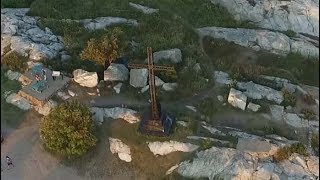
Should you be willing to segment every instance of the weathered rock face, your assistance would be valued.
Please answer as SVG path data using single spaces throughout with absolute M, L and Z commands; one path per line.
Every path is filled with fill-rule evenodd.
M 271 105 L 270 108 L 270 112 L 272 116 L 275 120 L 282 120 L 284 115 L 284 108 L 283 106 L 275 105 Z
M 1 55 L 4 55 L 4 47 L 9 46 L 11 50 L 16 52 L 24 56 L 29 56 L 30 59 L 35 60 L 40 60 L 43 58 L 51 59 L 57 56 L 63 48 L 62 42 L 46 27 L 44 31 L 38 27 L 36 18 L 25 15 L 30 10 L 27 8 L 17 8 L 13 9 L 1 9 L 1 35 L 3 42 L 0 44 L 5 46 L 1 48 Z
M 299 117 L 297 114 L 290 113 L 286 113 L 284 116 L 284 119 L 286 123 L 294 127 L 300 128 L 307 127 L 308 127 L 308 121 Z
M 287 54 L 291 52 L 296 52 L 301 54 L 306 57 L 319 57 L 319 49 L 311 43 L 306 41 L 298 40 L 294 40 L 283 34 L 278 32 L 274 32 L 266 30 L 260 30 L 237 28 L 232 28 L 210 27 L 206 27 L 197 29 L 199 34 L 202 36 L 209 36 L 215 38 L 219 38 L 224 39 L 227 41 L 233 42 L 237 44 L 245 47 L 249 47 L 255 49 L 261 49 L 266 50 L 273 53 L 280 54 Z
M 319 37 L 319 1 L 310 0 L 306 0 L 276 1 L 278 0 L 264 1 L 256 0 L 250 1 L 236 0 L 232 1 L 226 0 L 211 0 L 212 3 L 221 5 L 227 9 L 237 20 L 244 21 L 252 21 L 257 25 L 262 28 L 283 31 L 291 30 L 298 33 L 303 33 L 308 34 Z
M 104 72 L 104 80 L 107 81 L 124 81 L 128 80 L 128 78 L 129 72 L 127 68 L 122 64 L 111 63 L 111 64 Z
M 130 85 L 137 88 L 138 87 L 145 87 L 147 85 L 148 75 L 148 70 L 146 69 L 131 69 L 130 72 Z
M 153 53 L 154 57 L 154 63 L 158 63 L 160 60 L 165 59 L 170 60 L 173 64 L 178 63 L 182 61 L 182 55 L 181 50 L 176 48 L 176 49 L 165 50 L 156 52 Z
M 82 24 L 83 22 L 84 27 L 89 30 L 93 31 L 94 30 L 103 29 L 109 26 L 119 24 L 126 24 L 136 26 L 138 25 L 138 23 L 137 21 L 132 19 L 128 19 L 117 17 L 98 17 L 94 19 L 85 19 L 80 21 Z
M 38 113 L 43 115 L 45 116 L 49 115 L 50 111 L 58 105 L 57 102 L 53 101 L 54 100 L 49 100 L 43 107 L 39 107 L 37 106 L 33 108 L 38 112 Z
M 245 110 L 246 106 L 247 96 L 242 93 L 242 92 L 237 90 L 233 88 L 231 88 L 229 94 L 228 99 L 228 103 L 232 105 L 234 107 L 241 108 L 239 109 Z
M 114 138 L 109 138 L 110 147 L 110 151 L 114 154 L 117 153 L 119 158 L 124 161 L 127 162 L 131 162 L 132 160 L 130 149 L 130 147 L 122 142 L 121 140 Z
M 150 142 L 149 141 L 148 146 L 151 152 L 155 155 L 166 155 L 172 152 L 178 151 L 185 152 L 191 152 L 197 149 L 198 147 L 199 146 L 188 143 L 183 143 L 175 141 L 171 141 L 167 142 Z
M 140 117 L 139 117 L 137 112 L 133 110 L 125 108 L 116 107 L 114 108 L 104 108 L 104 117 L 115 119 L 122 119 L 130 123 L 136 123 L 140 121 Z
M 129 1 L 129 5 L 134 8 L 144 13 L 145 14 L 151 14 L 156 13 L 160 10 L 159 9 L 155 9 L 140 5 L 141 4 L 137 4 L 130 2 Z
M 162 88 L 166 91 L 174 91 L 178 86 L 178 84 L 176 83 L 164 83 L 162 86 Z
M 87 87 L 93 87 L 97 86 L 98 82 L 98 76 L 96 72 L 88 72 L 84 70 L 80 69 L 78 69 L 73 71 L 74 81 L 78 83 L 82 86 Z
M 221 71 L 215 71 L 214 74 L 215 81 L 221 84 L 225 85 L 229 85 L 233 83 L 233 80 L 228 76 L 230 75 L 226 73 Z
M 32 108 L 32 106 L 29 102 L 29 101 L 19 95 L 15 93 L 14 93 L 10 94 L 10 95 L 6 97 L 6 102 L 9 103 L 13 104 L 14 105 L 23 110 L 28 110 Z
M 268 99 L 266 100 L 277 102 L 275 103 L 279 104 L 283 101 L 283 97 L 282 92 L 275 90 L 269 87 L 268 87 L 253 83 L 252 81 L 248 82 L 238 82 L 237 85 L 238 88 L 245 91 L 243 93 L 247 96 L 253 99 Z

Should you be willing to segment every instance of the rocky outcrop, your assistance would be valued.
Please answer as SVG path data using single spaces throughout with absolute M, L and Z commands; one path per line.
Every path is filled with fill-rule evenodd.
M 131 69 L 130 72 L 130 85 L 137 88 L 138 87 L 145 87 L 147 85 L 148 75 L 148 70 L 146 69 Z
M 24 56 L 28 56 L 31 60 L 40 60 L 44 58 L 51 59 L 57 57 L 59 53 L 63 49 L 63 45 L 59 38 L 53 34 L 49 28 L 41 29 L 37 26 L 37 19 L 26 15 L 29 10 L 28 8 L 16 8 L 14 9 L 1 9 L 1 56 L 5 55 L 5 48 L 9 47 L 9 49 L 18 53 Z
M 104 81 L 124 81 L 128 80 L 129 72 L 127 68 L 122 64 L 111 63 L 111 64 L 104 72 Z
M 258 26 L 262 28 L 275 30 L 284 31 L 290 30 L 299 33 L 303 33 L 319 37 L 319 0 L 298 0 L 284 1 L 272 0 L 268 1 L 252 0 L 242 1 L 244 0 L 210 0 L 213 4 L 218 4 L 226 8 L 230 14 L 234 16 L 236 20 L 243 21 L 250 21 L 254 23 Z
M 148 146 L 151 152 L 155 155 L 166 155 L 172 152 L 178 151 L 185 152 L 191 152 L 197 149 L 198 147 L 199 146 L 188 143 L 185 143 L 174 141 L 171 141 L 167 142 L 150 142 L 149 141 Z
M 269 87 L 256 84 L 251 81 L 249 82 L 239 82 L 236 84 L 239 89 L 243 90 L 243 93 L 250 98 L 255 99 L 265 99 L 270 101 L 274 101 L 275 103 L 279 104 L 284 100 L 282 92 L 275 90 Z
M 124 24 L 136 26 L 138 25 L 138 22 L 135 20 L 131 19 L 127 19 L 119 17 L 98 17 L 94 19 L 85 19 L 80 21 L 84 26 L 85 28 L 91 31 L 101 29 L 103 29 L 109 26 L 113 25 Z
M 198 28 L 197 30 L 200 36 L 209 36 L 215 38 L 219 38 L 245 47 L 249 47 L 255 50 L 263 49 L 273 53 L 280 54 L 287 54 L 291 52 L 298 53 L 306 57 L 319 57 L 319 49 L 311 43 L 306 41 L 302 41 L 291 39 L 287 36 L 279 32 L 274 32 L 266 30 L 260 30 L 237 28 L 233 28 L 211 27 Z
M 140 5 L 141 4 L 137 4 L 130 2 L 129 1 L 129 5 L 134 8 L 144 13 L 145 14 L 151 14 L 156 13 L 160 10 L 159 9 L 155 9 Z
M 126 162 L 131 162 L 132 160 L 131 154 L 130 147 L 122 142 L 121 140 L 114 138 L 109 138 L 110 147 L 110 151 L 114 154 L 117 153 L 119 158 L 120 159 Z
M 166 50 L 158 51 L 153 53 L 154 57 L 154 63 L 158 63 L 161 60 L 170 60 L 170 62 L 175 64 L 178 63 L 182 62 L 182 54 L 180 49 L 175 48 L 175 49 Z
M 234 107 L 239 108 L 243 110 L 245 110 L 246 106 L 247 96 L 242 93 L 242 92 L 237 90 L 233 88 L 231 88 L 229 94 L 228 99 L 228 103 L 232 105 Z
M 40 114 L 45 116 L 49 115 L 50 111 L 58 105 L 57 102 L 53 101 L 54 100 L 49 100 L 48 102 L 43 105 L 45 106 L 40 107 L 42 106 L 35 106 L 34 109 Z
M 136 123 L 140 121 L 140 119 L 139 114 L 135 111 L 131 109 L 117 107 L 113 108 L 105 108 L 91 107 L 90 109 L 93 114 L 93 120 L 99 124 L 102 124 L 105 118 L 120 119 L 122 119 L 128 122 L 129 123 Z
M 80 69 L 78 69 L 73 71 L 74 81 L 78 83 L 80 86 L 89 87 L 91 88 L 97 86 L 98 84 L 98 76 L 96 72 L 88 72 L 84 70 Z
M 28 110 L 32 108 L 32 106 L 29 102 L 29 101 L 19 95 L 15 93 L 13 93 L 9 95 L 6 98 L 6 102 L 9 103 L 13 104 L 13 105 L 18 107 L 19 108 L 23 110 Z

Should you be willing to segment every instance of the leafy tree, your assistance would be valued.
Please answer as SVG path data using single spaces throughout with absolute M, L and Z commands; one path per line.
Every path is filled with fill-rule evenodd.
M 113 30 L 109 31 L 105 34 L 101 40 L 95 39 L 94 38 L 90 39 L 87 43 L 87 45 L 80 55 L 81 60 L 88 60 L 96 62 L 97 64 L 104 65 L 106 60 L 111 64 L 120 54 L 120 49 L 119 44 L 120 38 L 123 33 L 120 28 L 114 28 Z
M 96 144 L 97 140 L 93 133 L 94 126 L 93 123 L 90 110 L 84 105 L 76 101 L 67 102 L 60 105 L 56 108 L 51 111 L 49 115 L 44 117 L 40 123 L 40 137 L 45 147 L 54 152 L 67 157 L 74 156 L 78 156 L 83 154 Z

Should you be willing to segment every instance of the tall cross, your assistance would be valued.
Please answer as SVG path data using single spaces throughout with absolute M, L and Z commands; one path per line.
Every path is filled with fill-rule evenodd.
M 149 86 L 151 105 L 151 116 L 144 126 L 149 130 L 154 131 L 160 131 L 164 132 L 164 128 L 161 121 L 160 116 L 159 108 L 157 102 L 156 95 L 155 82 L 155 78 L 154 71 L 157 70 L 161 70 L 175 72 L 174 68 L 173 67 L 165 66 L 154 65 L 152 49 L 148 46 L 147 51 L 148 64 L 129 64 L 128 67 L 136 69 L 145 68 L 149 69 L 148 70 L 149 78 Z

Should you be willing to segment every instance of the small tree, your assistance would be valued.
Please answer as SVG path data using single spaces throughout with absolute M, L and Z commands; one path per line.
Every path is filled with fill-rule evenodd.
M 94 39 L 95 38 L 90 39 L 87 43 L 87 45 L 83 51 L 80 55 L 81 60 L 90 60 L 96 62 L 96 63 L 101 65 L 105 65 L 105 62 L 108 61 L 110 65 L 120 54 L 120 50 L 119 45 L 120 37 L 123 33 L 120 28 L 115 28 L 112 30 L 107 32 L 107 34 L 103 36 L 104 37 L 100 40 Z
M 83 154 L 88 151 L 88 149 L 96 144 L 97 140 L 93 133 L 94 126 L 93 123 L 90 110 L 85 106 L 76 101 L 67 102 L 60 105 L 56 108 L 51 111 L 49 115 L 44 117 L 40 123 L 40 137 L 45 147 L 54 152 L 67 157 L 74 156 L 78 156 Z

